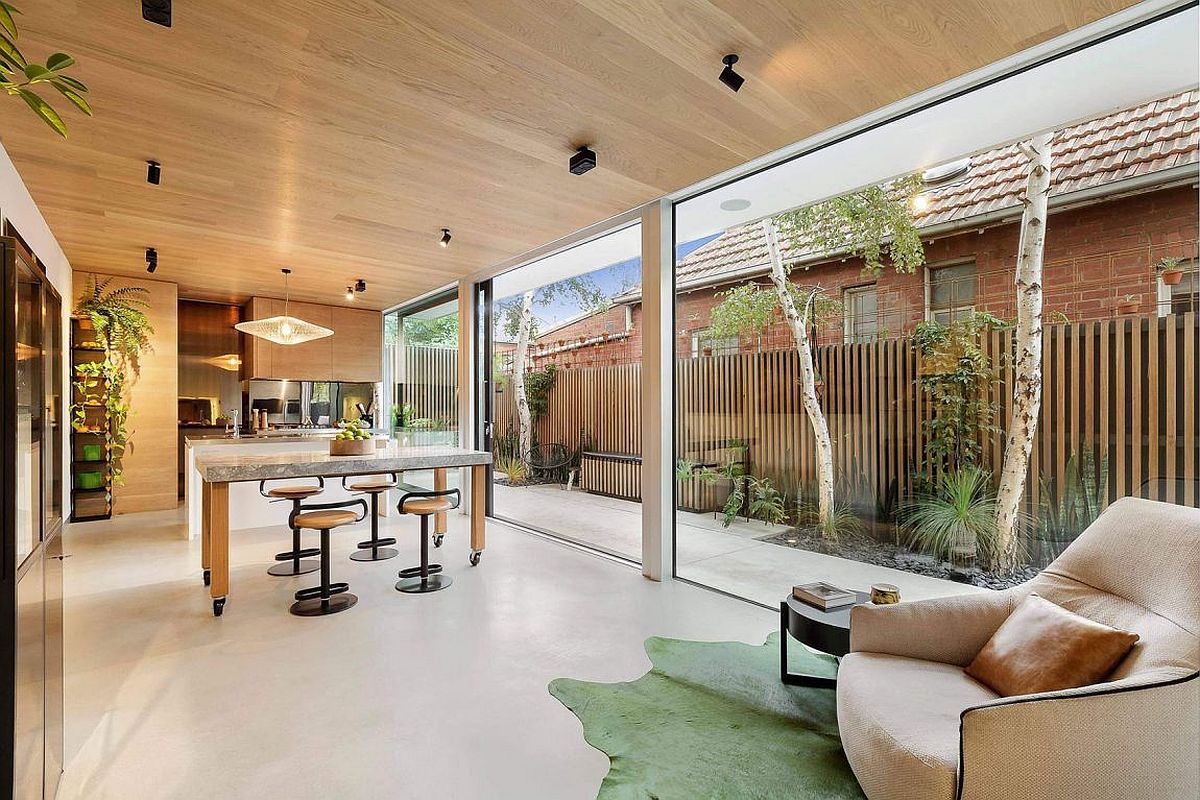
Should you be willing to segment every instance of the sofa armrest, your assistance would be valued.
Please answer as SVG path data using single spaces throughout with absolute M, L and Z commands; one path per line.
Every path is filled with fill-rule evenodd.
M 984 592 L 888 605 L 857 605 L 851 611 L 850 652 L 868 652 L 900 656 L 965 666 L 969 664 L 1012 611 L 1026 592 L 1010 589 L 997 592 Z
M 1155 671 L 1112 682 L 1057 692 L 1002 698 L 964 710 L 960 718 L 959 800 L 1057 800 L 1068 797 L 1115 798 L 1153 797 L 1157 800 L 1194 800 L 1200 775 L 1200 673 L 1178 669 Z

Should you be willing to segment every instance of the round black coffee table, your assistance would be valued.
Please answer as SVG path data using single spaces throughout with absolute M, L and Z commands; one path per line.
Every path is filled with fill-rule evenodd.
M 780 639 L 781 661 L 781 679 L 784 684 L 824 688 L 836 688 L 836 678 L 789 672 L 787 655 L 789 635 L 811 648 L 840 658 L 850 651 L 850 611 L 854 605 L 847 605 L 826 611 L 806 603 L 790 595 L 780 605 L 781 634 Z M 855 605 L 870 602 L 870 593 L 855 591 L 856 599 Z

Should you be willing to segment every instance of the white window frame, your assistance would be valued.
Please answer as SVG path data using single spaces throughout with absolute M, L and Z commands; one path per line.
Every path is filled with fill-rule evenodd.
M 876 283 L 847 287 L 843 291 L 843 305 L 845 312 L 843 316 L 844 338 L 844 344 L 860 343 L 855 331 L 857 318 L 854 309 L 853 297 L 871 292 L 876 295 L 876 311 L 875 318 L 876 330 L 871 341 L 879 340 L 878 303 L 878 287 Z
M 741 343 L 739 337 L 716 337 L 708 339 L 712 343 L 713 355 L 737 355 L 740 351 Z M 691 346 L 691 359 L 702 357 L 703 342 L 712 328 L 706 328 L 701 330 L 693 331 L 690 336 Z M 715 342 L 723 342 L 719 347 Z

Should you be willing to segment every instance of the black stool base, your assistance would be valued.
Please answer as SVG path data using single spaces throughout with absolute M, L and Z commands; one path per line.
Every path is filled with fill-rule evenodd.
M 354 551 L 349 557 L 352 561 L 366 562 L 387 560 L 398 556 L 398 550 L 390 547 L 378 547 L 373 549 L 365 549 Z
M 436 574 L 423 579 L 419 576 L 405 578 L 399 581 L 395 585 L 396 590 L 405 593 L 426 593 L 438 591 L 449 587 L 452 583 L 452 578 L 446 575 Z
M 299 568 L 297 569 L 294 561 L 281 562 L 270 567 L 267 571 L 269 575 L 276 576 L 295 576 L 302 575 L 314 572 L 320 569 L 320 565 L 319 561 L 306 559 L 299 562 Z
M 348 592 L 343 592 L 327 599 L 314 598 L 297 601 L 290 606 L 290 613 L 297 616 L 309 617 L 329 615 L 344 611 L 354 606 L 358 600 L 357 596 Z
M 421 575 L 423 569 L 420 565 L 399 570 L 398 577 L 403 578 L 408 578 Z M 442 572 L 442 565 L 438 564 L 429 564 L 426 568 L 426 575 L 434 575 Z

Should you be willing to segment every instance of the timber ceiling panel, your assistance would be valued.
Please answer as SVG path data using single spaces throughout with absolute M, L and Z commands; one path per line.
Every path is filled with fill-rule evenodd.
M 840 0 L 470 0 L 431 3 L 426 0 L 213 0 L 175 3 L 173 29 L 146 23 L 131 0 L 25 1 L 18 22 L 26 55 L 41 61 L 55 49 L 78 58 L 74 74 L 89 85 L 96 116 L 90 120 L 58 103 L 72 134 L 63 142 L 15 99 L 0 104 L 2 140 L 76 270 L 144 276 L 144 248 L 159 249 L 158 279 L 179 282 L 180 297 L 240 300 L 252 294 L 279 294 L 279 267 L 292 266 L 294 297 L 334 303 L 356 277 L 370 282 L 358 304 L 378 308 L 398 302 L 1133 4 L 1127 0 Z M 716 81 L 721 55 L 737 51 L 746 84 L 736 95 Z M 598 151 L 599 167 L 581 178 L 567 173 L 566 160 L 584 142 Z M 162 186 L 145 184 L 145 160 L 163 163 Z M 436 246 L 442 226 L 453 230 L 452 247 Z

